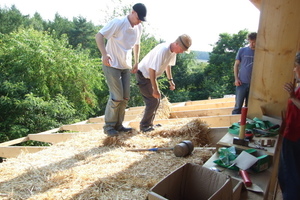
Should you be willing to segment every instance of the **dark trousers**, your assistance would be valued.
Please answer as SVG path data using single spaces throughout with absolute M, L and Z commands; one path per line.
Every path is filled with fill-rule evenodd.
M 136 74 L 137 84 L 142 95 L 144 100 L 145 106 L 144 114 L 140 124 L 141 129 L 142 127 L 153 126 L 153 122 L 155 117 L 155 115 L 160 103 L 160 99 L 154 98 L 152 94 L 153 92 L 152 85 L 150 79 L 145 78 L 140 70 Z
M 283 200 L 299 200 L 300 198 L 300 139 L 296 142 L 291 141 L 285 138 L 283 138 L 282 147 L 281 149 L 279 169 L 278 176 L 279 183 L 282 191 Z
M 241 114 L 241 109 L 245 101 L 245 107 L 249 106 L 248 105 L 248 100 L 250 87 L 250 83 L 242 83 L 242 85 L 236 87 L 236 91 L 235 104 L 234 108 L 232 112 L 232 114 Z

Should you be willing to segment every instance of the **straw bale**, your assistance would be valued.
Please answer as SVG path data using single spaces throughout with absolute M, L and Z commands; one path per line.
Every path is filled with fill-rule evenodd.
M 172 105 L 169 101 L 167 97 L 163 97 L 161 100 L 158 108 L 155 115 L 155 119 L 169 119 L 171 111 Z M 137 116 L 135 120 L 138 121 L 140 121 L 142 118 L 144 114 L 144 109 L 143 112 Z
M 202 165 L 213 154 L 213 150 L 195 150 L 190 156 L 184 157 L 176 157 L 171 150 L 158 152 L 146 151 L 137 152 L 127 151 L 128 149 L 162 147 L 172 147 L 183 140 L 192 140 L 195 146 L 205 146 L 204 141 L 209 142 L 206 137 L 208 130 L 207 125 L 199 120 L 195 120 L 179 125 L 173 125 L 163 126 L 157 130 L 149 133 L 142 133 L 135 131 L 129 134 L 123 134 L 117 137 L 108 137 L 101 131 L 97 131 L 85 133 L 79 133 L 73 138 L 63 143 L 56 144 L 42 151 L 31 154 L 22 153 L 19 157 L 9 159 L 5 162 L 0 164 L 0 198 L 5 200 L 12 199 L 32 199 L 36 200 L 45 199 L 49 200 L 66 199 L 123 199 L 145 199 L 150 188 L 171 172 L 186 163 L 194 163 Z

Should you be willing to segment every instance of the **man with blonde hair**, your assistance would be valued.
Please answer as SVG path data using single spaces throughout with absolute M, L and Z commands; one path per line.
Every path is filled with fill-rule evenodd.
M 112 20 L 105 25 L 96 35 L 96 41 L 98 48 L 102 54 L 103 70 L 109 90 L 110 95 L 105 110 L 105 124 L 103 128 L 105 133 L 109 136 L 117 136 L 121 132 L 127 132 L 131 131 L 131 128 L 125 128 L 122 124 L 124 120 L 125 111 L 130 95 L 130 70 L 132 69 L 132 72 L 136 72 L 139 60 L 140 46 L 140 42 L 142 31 L 142 27 L 141 22 L 146 20 L 147 9 L 144 4 L 138 3 L 133 6 L 132 12 L 128 15 L 124 17 L 119 17 Z M 134 51 L 134 65 L 132 66 L 132 48 Z M 107 39 L 107 43 L 105 47 L 105 39 Z

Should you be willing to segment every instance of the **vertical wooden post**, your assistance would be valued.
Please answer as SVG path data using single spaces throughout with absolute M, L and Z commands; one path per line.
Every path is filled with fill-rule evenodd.
M 261 1 L 263 0 L 249 0 L 256 8 L 260 10 L 261 8 Z
M 275 117 L 281 117 L 281 111 L 285 110 L 288 96 L 283 89 L 284 82 L 292 81 L 294 77 L 293 71 L 295 55 L 299 48 L 300 38 L 300 16 L 299 12 L 300 4 L 300 0 L 263 0 L 260 6 L 261 13 L 258 33 L 255 54 L 249 98 L 248 109 L 249 107 L 248 116 L 249 118 L 260 117 L 264 114 Z

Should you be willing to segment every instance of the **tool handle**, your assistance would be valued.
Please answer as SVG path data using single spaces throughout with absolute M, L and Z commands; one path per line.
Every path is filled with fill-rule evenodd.
M 152 148 L 148 150 L 150 151 L 160 151 L 173 150 L 173 147 L 168 147 L 166 148 Z
M 173 150 L 173 148 L 151 148 L 149 149 L 128 149 L 125 151 L 162 151 L 169 150 Z
M 245 170 L 240 170 L 239 173 L 242 178 L 244 183 L 247 187 L 251 187 L 252 186 L 252 182 L 247 171 Z

